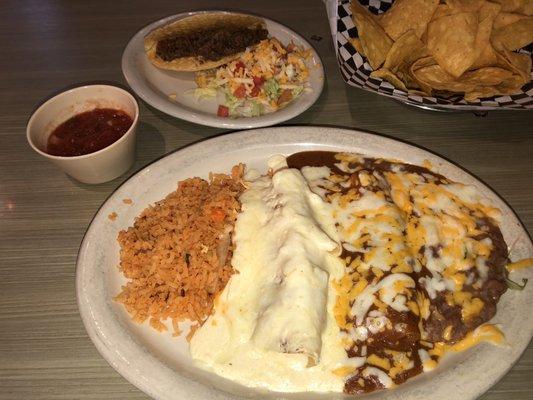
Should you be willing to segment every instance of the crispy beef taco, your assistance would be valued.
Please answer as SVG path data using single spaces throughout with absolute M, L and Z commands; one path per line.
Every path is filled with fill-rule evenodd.
M 246 48 L 254 45 L 267 38 L 268 34 L 263 20 L 257 17 L 242 14 L 220 13 L 203 13 L 187 17 L 156 29 L 147 35 L 144 42 L 145 50 L 150 61 L 156 66 L 163 69 L 179 71 L 196 71 L 214 68 L 227 63 L 239 57 Z

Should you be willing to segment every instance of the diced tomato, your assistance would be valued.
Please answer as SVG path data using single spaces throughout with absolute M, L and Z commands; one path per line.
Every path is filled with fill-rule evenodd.
M 259 95 L 261 88 L 260 86 L 254 86 L 251 91 L 251 97 L 255 97 Z
M 253 78 L 254 86 L 252 89 L 251 94 L 252 97 L 257 97 L 260 92 L 261 88 L 263 85 L 265 81 L 266 80 L 262 77 L 258 77 L 254 76 Z
M 289 102 L 292 98 L 292 90 L 288 89 L 285 89 L 278 98 L 277 103 L 279 105 L 283 103 Z
M 245 67 L 245 65 L 242 61 L 238 61 L 236 65 L 234 71 L 234 73 L 237 73 L 241 71 L 244 71 Z
M 287 52 L 291 52 L 294 51 L 295 47 L 296 47 L 294 43 L 293 44 L 292 42 L 288 44 L 286 48 Z
M 266 80 L 262 77 L 253 76 L 253 82 L 255 86 L 257 86 L 261 87 L 265 81 Z
M 233 93 L 235 97 L 240 98 L 244 98 L 246 93 L 246 89 L 244 85 L 245 84 L 241 84 Z
M 218 109 L 217 114 L 219 117 L 228 117 L 229 115 L 229 109 L 228 107 L 223 105 L 219 105 Z

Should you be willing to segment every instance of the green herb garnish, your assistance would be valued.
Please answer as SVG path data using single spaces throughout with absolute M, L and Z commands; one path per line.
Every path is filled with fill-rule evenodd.
M 506 282 L 508 288 L 512 290 L 516 290 L 523 291 L 528 281 L 528 279 L 524 278 L 522 280 L 522 285 L 514 281 L 513 281 L 506 276 L 505 278 L 505 282 Z

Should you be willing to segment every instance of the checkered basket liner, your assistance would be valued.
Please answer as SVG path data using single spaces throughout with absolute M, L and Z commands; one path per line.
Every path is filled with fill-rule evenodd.
M 347 38 L 359 36 L 352 19 L 349 0 L 327 0 L 326 2 L 337 59 L 342 77 L 346 83 L 352 86 L 377 93 L 407 103 L 425 108 L 447 110 L 469 110 L 473 111 L 510 109 L 515 110 L 533 109 L 533 81 L 523 86 L 521 92 L 510 96 L 498 96 L 482 99 L 475 102 L 467 103 L 462 96 L 455 96 L 447 99 L 410 94 L 396 88 L 388 82 L 378 78 L 370 78 L 372 69 L 366 60 L 351 44 Z M 368 7 L 370 11 L 376 14 L 382 13 L 389 9 L 394 0 L 359 0 L 362 5 Z M 533 44 L 519 51 L 531 55 Z

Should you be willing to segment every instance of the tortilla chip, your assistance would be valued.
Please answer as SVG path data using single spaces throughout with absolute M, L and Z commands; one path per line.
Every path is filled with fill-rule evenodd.
M 393 42 L 377 22 L 374 16 L 356 0 L 352 0 L 351 3 L 352 17 L 357 28 L 362 49 L 367 58 L 369 63 L 373 70 L 377 70 L 383 63 L 393 43 Z
M 449 73 L 456 77 L 460 76 L 466 70 L 488 65 L 493 65 L 497 60 L 491 50 L 489 41 L 494 20 L 501 8 L 498 4 L 487 2 L 483 0 L 473 0 L 467 1 L 449 0 L 447 5 L 452 13 L 431 22 L 428 31 L 428 47 L 441 66 Z
M 478 11 L 478 20 L 479 22 L 475 42 L 476 51 L 478 56 L 482 53 L 483 49 L 490 44 L 490 39 L 493 27 L 493 23 L 495 18 L 500 10 L 500 6 L 494 3 L 486 2 L 481 7 Z
M 521 19 L 513 23 L 507 25 L 494 31 L 491 39 L 494 46 L 498 49 L 517 50 L 530 44 L 533 40 L 533 17 L 526 17 L 528 18 Z
M 411 71 L 413 72 L 420 68 L 429 67 L 427 66 L 437 65 L 437 63 L 435 59 L 431 56 L 427 56 L 420 59 L 413 63 L 411 67 Z
M 525 15 L 513 13 L 500 12 L 496 17 L 494 21 L 493 28 L 494 29 L 498 29 L 503 28 L 503 27 L 528 17 Z
M 478 18 L 479 22 L 475 42 L 475 53 L 477 57 L 469 68 L 470 69 L 477 69 L 483 67 L 496 65 L 497 61 L 497 58 L 490 41 L 494 21 L 501 8 L 498 4 L 486 2 L 478 9 Z
M 483 86 L 477 87 L 473 90 L 465 93 L 464 97 L 467 102 L 472 102 L 476 101 L 480 98 L 484 98 L 491 97 L 499 95 L 511 95 L 520 92 L 523 82 L 521 78 L 517 75 L 512 75 L 511 77 L 505 80 L 497 86 Z
M 525 0 L 522 2 L 522 6 L 516 11 L 524 15 L 531 16 L 533 15 L 533 0 Z
M 510 50 L 521 48 L 533 42 L 533 18 L 522 14 L 533 13 L 533 0 L 446 0 L 442 1 L 408 0 L 396 0 L 390 10 L 379 16 L 373 15 L 356 1 L 352 0 L 353 15 L 362 21 L 360 38 L 350 41 L 359 52 L 365 52 L 368 47 L 375 54 L 368 59 L 372 66 L 382 62 L 370 75 L 374 78 L 379 78 L 389 82 L 397 88 L 407 92 L 446 98 L 462 94 L 468 103 L 483 98 L 519 92 L 522 86 L 530 80 L 532 61 L 529 55 L 516 53 Z M 373 49 L 369 42 L 374 37 L 379 38 Z M 430 10 L 429 23 L 424 21 L 426 10 Z M 382 27 L 381 31 L 376 28 L 376 22 Z
M 497 54 L 498 58 L 498 63 L 499 65 L 512 71 L 521 76 L 523 82 L 521 86 L 526 83 L 530 81 L 532 62 L 530 55 L 516 53 L 506 50 L 505 50 Z
M 475 46 L 479 55 L 469 69 L 473 70 L 489 66 L 496 66 L 498 61 L 496 54 L 490 42 L 490 36 L 493 28 L 494 22 L 501 8 L 500 5 L 494 3 L 484 2 L 478 10 L 478 16 L 479 20 L 478 31 L 476 35 Z
M 379 78 L 389 82 L 390 83 L 396 88 L 404 91 L 407 92 L 408 90 L 406 86 L 400 78 L 396 76 L 393 72 L 388 69 L 383 67 L 376 71 L 373 71 L 370 76 L 374 78 Z
M 472 70 L 490 66 L 498 66 L 498 57 L 495 51 L 489 42 L 484 48 L 477 59 L 475 60 L 473 64 L 469 69 Z
M 513 12 L 519 10 L 524 5 L 525 1 L 523 0 L 490 0 L 495 3 L 499 3 L 502 7 L 502 11 L 505 12 Z
M 483 0 L 446 0 L 446 4 L 440 4 L 433 17 L 434 20 L 444 16 L 456 14 L 463 12 L 472 12 L 480 14 L 480 20 L 485 19 L 488 15 L 488 13 L 497 15 L 501 9 L 501 5 Z
M 489 97 L 511 91 L 516 91 L 516 76 L 512 72 L 502 68 L 490 67 L 468 72 L 459 78 L 456 78 L 449 74 L 438 65 L 429 66 L 418 69 L 415 73 L 418 80 L 433 88 L 437 91 L 459 93 L 464 93 L 465 101 L 474 101 L 481 97 Z M 515 86 L 510 86 L 511 82 Z
M 533 15 L 533 0 L 491 0 L 492 2 L 501 4 L 502 8 L 502 12 L 512 12 L 522 14 L 529 16 Z
M 422 88 L 416 79 L 410 74 L 410 69 L 404 70 L 403 69 L 398 71 L 397 70 L 396 74 L 402 81 L 408 89 L 411 94 L 414 90 L 418 90 L 418 89 L 422 90 Z
M 490 97 L 498 95 L 511 94 L 515 93 L 520 90 L 523 84 L 523 79 L 509 70 L 504 68 L 492 67 L 481 68 L 477 70 L 464 73 L 460 78 L 456 78 L 449 74 L 438 64 L 430 65 L 426 62 L 428 65 L 415 69 L 414 74 L 418 81 L 424 85 L 432 88 L 432 92 L 441 95 L 453 93 L 464 93 L 465 100 L 471 102 L 483 97 Z
M 414 62 L 409 69 L 409 73 L 411 77 L 415 80 L 418 85 L 426 94 L 431 95 L 434 93 L 432 87 L 427 84 L 423 81 L 419 80 L 416 75 L 416 71 L 423 68 L 431 66 L 438 65 L 434 58 L 432 56 L 428 56 L 420 59 Z
M 443 67 L 445 71 L 456 77 L 460 76 L 463 72 L 470 68 L 481 52 L 483 48 L 476 48 L 476 41 L 478 21 L 477 14 L 472 12 L 463 12 L 446 16 L 430 22 L 428 29 L 427 46 L 429 51 L 438 63 Z
M 459 81 L 454 77 L 448 73 L 438 64 L 417 69 L 414 73 L 417 80 L 432 88 L 434 90 L 439 90 L 457 92 L 463 92 L 474 89 L 475 85 L 466 83 Z
M 366 56 L 362 47 L 361 42 L 359 38 L 349 38 L 349 41 L 359 54 L 366 57 Z
M 420 58 L 428 56 L 428 52 L 424 44 L 416 35 L 415 30 L 409 30 L 394 43 L 389 52 L 381 70 L 375 77 L 379 77 L 386 80 L 398 88 L 403 90 L 412 89 L 418 89 L 419 86 L 414 78 L 410 74 L 410 68 L 413 63 Z M 402 84 L 398 83 L 399 80 Z
M 501 11 L 501 6 L 498 4 L 486 1 L 478 8 L 478 15 L 480 23 L 488 18 L 490 21 L 490 27 L 492 30 L 494 20 Z
M 450 14 L 454 14 L 460 12 L 477 12 L 486 2 L 486 0 L 446 0 L 446 4 L 448 5 Z
M 417 36 L 414 30 L 409 30 L 402 35 L 392 46 L 387 56 L 383 67 L 391 70 L 392 71 L 396 71 L 402 68 L 408 68 L 418 59 L 428 56 L 428 51 L 424 44 Z
M 461 78 L 459 78 L 461 82 L 478 86 L 496 86 L 500 84 L 504 81 L 510 78 L 514 75 L 513 72 L 503 68 L 495 67 L 485 67 L 473 71 L 465 72 Z
M 491 97 L 502 94 L 497 88 L 493 87 L 480 87 L 464 93 L 464 97 L 465 101 L 470 103 L 479 101 L 480 98 L 486 98 Z
M 525 83 L 521 77 L 517 75 L 513 75 L 512 77 L 506 80 L 499 85 L 498 84 L 498 89 L 500 93 L 500 94 L 507 95 L 515 94 L 520 91 L 522 87 Z
M 385 31 L 392 39 L 396 40 L 408 30 L 414 29 L 418 38 L 422 37 L 427 28 L 427 26 L 439 4 L 439 0 L 396 0 L 390 9 L 380 17 L 379 22 Z
M 455 12 L 454 11 L 449 5 L 445 4 L 439 4 L 436 9 L 432 18 L 432 20 L 435 20 L 445 16 L 454 14 Z

